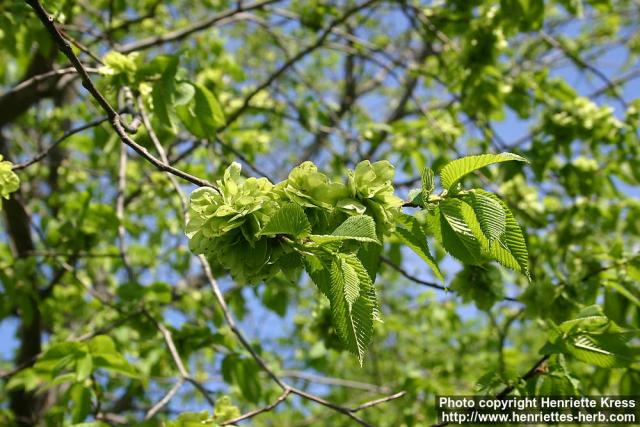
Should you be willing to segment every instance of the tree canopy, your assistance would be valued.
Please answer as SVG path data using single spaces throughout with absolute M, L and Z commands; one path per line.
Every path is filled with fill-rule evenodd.
M 238 425 L 427 426 L 438 423 L 434 402 L 437 395 L 631 395 L 640 390 L 640 201 L 640 82 L 640 2 L 632 0 L 361 0 L 207 0 L 198 2 L 179 0 L 17 0 L 0 4 L 0 287 L 0 424 L 12 426 L 90 426 L 129 425 L 177 427 Z

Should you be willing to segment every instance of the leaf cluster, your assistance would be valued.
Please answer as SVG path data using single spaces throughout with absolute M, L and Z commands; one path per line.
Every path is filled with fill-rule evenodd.
M 388 161 L 375 162 L 363 161 L 347 173 L 346 182 L 333 181 L 308 160 L 292 170 L 287 179 L 275 185 L 265 178 L 242 178 L 240 164 L 234 163 L 227 168 L 222 179 L 217 182 L 217 188 L 199 188 L 191 194 L 186 232 L 190 240 L 190 249 L 228 270 L 235 279 L 243 283 L 258 283 L 282 274 L 294 280 L 303 268 L 331 304 L 332 321 L 346 348 L 357 356 L 361 364 L 373 332 L 373 320 L 381 320 L 374 282 L 380 261 L 380 249 L 386 237 L 393 236 L 418 254 L 440 279 L 444 278 L 428 246 L 425 228 L 416 217 L 400 212 L 404 202 L 394 194 L 393 184 L 394 168 Z M 444 249 L 467 264 L 481 264 L 491 259 L 528 276 L 527 252 L 522 232 L 506 204 L 493 194 L 480 189 L 462 190 L 459 182 L 467 175 L 490 164 L 514 160 L 525 161 L 522 157 L 507 153 L 460 158 L 444 166 L 440 172 L 441 183 L 445 188 L 441 194 L 434 196 L 435 180 L 433 172 L 425 170 L 422 180 L 423 186 L 413 200 L 428 211 L 429 227 Z

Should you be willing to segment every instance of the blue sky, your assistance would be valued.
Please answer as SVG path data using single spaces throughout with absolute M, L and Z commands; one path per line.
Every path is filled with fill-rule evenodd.
M 276 338 L 289 335 L 293 330 L 292 324 L 295 308 L 290 307 L 285 317 L 281 318 L 263 307 L 253 294 L 252 289 L 246 289 L 242 292 L 250 308 L 246 317 L 241 323 L 242 328 L 250 339 L 257 339 L 264 342 L 267 350 L 273 349 L 282 355 L 283 349 L 274 342 Z M 604 84 L 588 72 L 577 72 L 573 65 L 554 71 L 557 76 L 562 76 L 582 94 L 587 95 Z M 19 322 L 14 318 L 8 317 L 0 321 L 0 354 L 5 361 L 12 358 L 17 345 L 15 334 Z M 513 114 L 509 113 L 503 122 L 495 123 L 495 129 L 507 141 L 516 140 L 529 132 L 531 123 L 519 119 Z M 617 76 L 626 51 L 622 48 L 608 50 L 594 65 L 612 79 Z M 404 266 L 410 273 L 427 280 L 435 280 L 429 270 L 418 257 L 407 251 Z M 625 85 L 621 92 L 628 102 L 640 94 L 640 79 L 636 79 Z M 459 268 L 459 264 L 447 257 L 441 265 L 449 280 Z M 166 310 L 166 321 L 177 327 L 186 320 L 183 316 L 173 310 Z M 480 312 L 471 304 L 460 305 L 460 313 L 467 317 L 477 316 L 484 317 L 484 313 Z M 637 198 L 640 194 L 639 188 L 620 184 L 620 188 L 628 194 Z M 173 272 L 166 271 L 161 273 L 163 281 L 173 283 L 179 279 Z M 606 100 L 608 105 L 612 105 L 620 118 L 624 113 L 619 103 Z M 434 293 L 434 298 L 441 299 L 457 298 L 453 293 Z M 417 294 L 432 291 L 413 284 L 409 289 Z M 368 101 L 372 110 L 381 109 L 386 110 L 387 105 L 376 105 L 375 99 Z M 508 295 L 516 297 L 520 290 L 508 289 Z M 222 287 L 229 287 L 231 283 L 227 280 L 221 280 Z M 576 28 L 568 27 L 566 31 L 571 34 Z M 595 102 L 603 103 L 605 98 L 597 98 Z M 322 386 L 313 391 L 323 391 Z M 196 404 L 193 409 L 199 409 L 200 405 Z M 289 353 L 288 358 L 294 356 Z M 396 21 L 392 16 L 391 21 Z

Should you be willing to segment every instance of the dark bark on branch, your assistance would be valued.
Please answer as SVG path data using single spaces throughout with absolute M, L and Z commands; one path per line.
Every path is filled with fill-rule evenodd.
M 34 84 L 28 84 L 15 91 L 10 91 L 0 97 L 0 128 L 12 122 L 24 113 L 28 109 L 41 100 L 54 94 L 58 82 L 61 76 L 59 75 L 51 78 L 40 81 Z M 40 51 L 36 51 L 26 72 L 22 81 L 26 81 L 36 76 L 51 72 L 53 61 L 55 57 L 55 45 L 52 51 L 45 54 Z
M 18 330 L 19 347 L 15 360 L 15 366 L 22 366 L 27 367 L 32 365 L 41 350 L 41 317 L 36 290 L 37 277 L 34 269 L 29 282 L 32 288 L 26 302 L 23 307 L 29 306 L 29 320 L 23 308 L 21 313 L 22 321 Z M 21 192 L 19 188 L 6 200 L 2 199 L 2 209 L 5 219 L 6 229 L 11 241 L 13 251 L 16 258 L 28 257 L 35 248 L 31 234 L 29 217 L 20 200 Z M 16 418 L 17 425 L 21 427 L 34 426 L 36 421 L 34 415 L 38 413 L 38 409 L 42 404 L 42 400 L 32 392 L 28 392 L 23 389 L 15 389 L 9 393 L 9 405 Z M 0 153 L 5 158 L 10 160 L 8 144 L 0 132 Z
M 80 75 L 83 87 L 88 91 L 101 108 L 108 116 L 111 126 L 117 134 L 122 143 L 126 144 L 142 157 L 161 171 L 171 173 L 196 185 L 201 186 L 205 186 L 217 189 L 214 185 L 209 182 L 177 169 L 159 160 L 149 153 L 147 149 L 136 142 L 128 135 L 126 129 L 127 125 L 123 123 L 122 117 L 99 90 L 94 85 L 86 69 L 72 49 L 69 43 L 62 35 L 57 28 L 53 19 L 45 10 L 38 0 L 25 0 L 32 7 L 41 22 L 45 27 L 51 36 L 58 49 L 63 53 L 76 69 Z

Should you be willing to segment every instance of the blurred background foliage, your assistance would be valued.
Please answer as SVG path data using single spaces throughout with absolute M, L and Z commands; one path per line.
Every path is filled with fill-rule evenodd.
M 336 181 L 363 159 L 390 161 L 396 168 L 395 194 L 406 199 L 426 166 L 436 169 L 459 156 L 510 151 L 528 158 L 531 164 L 507 163 L 471 176 L 467 181 L 501 195 L 526 233 L 531 280 L 493 264 L 464 267 L 428 238 L 444 274 L 445 291 L 424 262 L 393 239 L 385 243 L 377 285 L 384 323 L 377 324 L 364 368 L 344 350 L 331 321 L 328 303 L 306 276 L 278 275 L 259 285 L 238 285 L 221 266 L 212 266 L 231 313 L 255 350 L 286 383 L 349 408 L 404 390 L 405 396 L 356 413 L 375 426 L 426 426 L 435 422 L 434 396 L 448 394 L 494 394 L 511 384 L 519 394 L 630 394 L 640 389 L 636 328 L 640 327 L 640 164 L 638 130 L 640 115 L 640 3 L 636 0 L 310 1 L 50 0 L 42 2 L 100 90 L 128 121 L 145 109 L 154 135 L 143 125 L 131 138 L 158 157 L 157 136 L 171 165 L 214 183 L 233 160 L 243 164 L 243 173 L 277 182 L 303 161 L 311 160 Z M 0 231 L 0 422 L 4 425 L 149 425 L 214 425 L 275 402 L 281 391 L 230 327 L 185 236 L 181 200 L 170 179 L 122 143 L 30 6 L 20 0 L 0 3 L 0 191 L 3 219 Z M 354 425 L 355 419 L 296 394 L 244 424 L 265 426 Z M 581 352 L 571 337 L 586 337 L 596 350 L 616 340 L 603 359 Z M 182 375 L 168 346 L 170 336 L 189 376 Z M 530 379 L 521 378 L 545 353 L 552 354 Z M 176 386 L 169 402 L 151 411 Z M 184 193 L 196 186 L 179 180 Z

